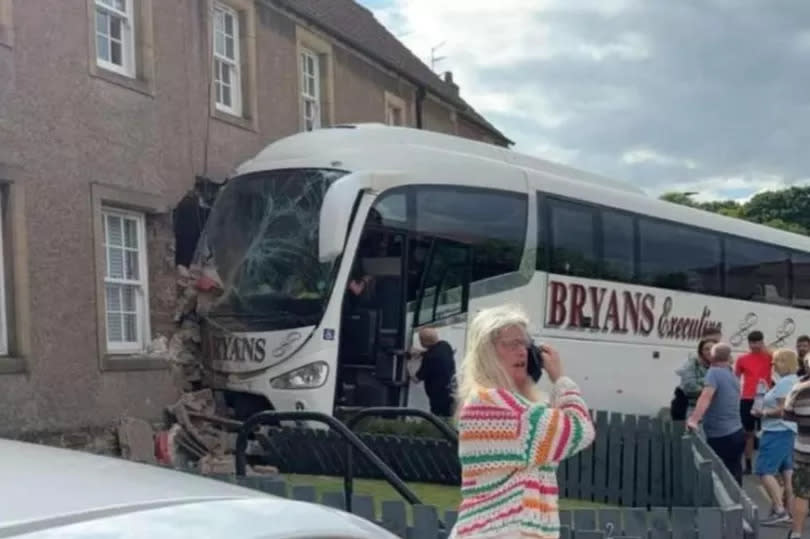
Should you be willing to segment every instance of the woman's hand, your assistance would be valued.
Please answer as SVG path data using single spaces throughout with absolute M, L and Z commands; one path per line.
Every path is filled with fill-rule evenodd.
M 688 429 L 693 431 L 697 431 L 699 427 L 699 423 L 698 422 L 694 417 L 690 417 L 687 421 L 686 425 Z
M 552 383 L 556 382 L 562 375 L 562 369 L 560 357 L 557 351 L 553 348 L 547 345 L 543 345 L 539 346 L 543 361 L 543 368 L 547 373 Z

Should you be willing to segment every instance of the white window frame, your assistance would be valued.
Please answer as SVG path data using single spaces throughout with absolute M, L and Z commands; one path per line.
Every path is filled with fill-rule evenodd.
M 103 249 L 105 262 L 104 269 L 104 307 L 107 349 L 109 353 L 136 353 L 144 351 L 151 339 L 149 308 L 148 269 L 145 223 L 145 214 L 106 206 L 102 210 Z M 110 260 L 108 246 L 108 220 L 110 216 L 135 221 L 137 230 L 138 280 L 110 278 Z M 107 298 L 107 285 L 121 285 L 135 287 L 136 291 L 135 297 L 136 331 L 136 341 L 120 342 L 110 340 L 109 316 Z
M 218 110 L 240 117 L 243 112 L 242 99 L 242 88 L 240 56 L 241 41 L 240 36 L 241 31 L 239 13 L 231 7 L 220 2 L 215 2 L 213 6 L 212 29 L 212 63 L 215 105 Z M 224 54 L 217 53 L 216 44 L 218 30 L 216 21 L 219 16 L 232 18 L 233 35 L 231 36 L 234 44 L 233 49 L 234 57 L 230 58 Z M 217 91 L 221 84 L 220 69 L 227 69 L 230 73 L 231 105 L 223 103 L 217 97 Z M 224 40 L 227 36 L 223 19 L 222 35 Z
M 301 49 L 300 63 L 302 111 L 303 119 L 303 127 L 305 131 L 309 131 L 321 128 L 321 72 L 319 55 L 309 49 Z M 307 104 L 312 102 L 315 116 L 310 119 L 307 114 Z M 313 80 L 314 94 L 308 92 L 308 84 L 309 79 Z M 307 67 L 307 60 L 311 60 L 313 68 L 313 72 L 308 72 Z
M 95 0 L 95 10 L 93 18 L 93 33 L 96 46 L 96 61 L 98 66 L 130 78 L 136 78 L 136 58 L 134 0 L 123 0 L 125 4 L 125 10 L 121 11 L 106 4 L 101 0 Z M 101 35 L 98 31 L 98 18 L 100 12 L 121 20 L 121 54 L 122 66 L 99 57 L 98 40 Z M 113 39 L 109 34 L 103 37 L 111 43 Z M 107 50 L 112 51 L 109 45 Z

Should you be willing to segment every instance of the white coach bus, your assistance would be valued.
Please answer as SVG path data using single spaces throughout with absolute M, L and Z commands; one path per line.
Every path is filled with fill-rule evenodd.
M 263 409 L 312 410 L 330 414 L 340 407 L 428 406 L 422 386 L 408 382 L 406 354 L 419 327 L 434 326 L 455 350 L 457 362 L 462 362 L 467 319 L 481 308 L 515 301 L 523 305 L 533 319 L 532 336 L 560 349 L 566 372 L 579 382 L 593 408 L 630 413 L 656 413 L 668 405 L 678 380 L 674 372 L 695 348 L 704 328 L 716 325 L 737 349 L 745 349 L 747 332 L 759 328 L 772 346 L 793 346 L 796 336 L 810 329 L 810 238 L 657 200 L 630 186 L 490 145 L 426 131 L 367 124 L 320 130 L 276 141 L 240 167 L 216 200 L 198 251 L 198 261 L 216 269 L 223 291 L 207 312 L 204 343 L 209 379 L 241 416 Z

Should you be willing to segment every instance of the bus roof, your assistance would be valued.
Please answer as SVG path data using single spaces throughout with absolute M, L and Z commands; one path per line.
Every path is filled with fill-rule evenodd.
M 273 164 L 282 161 L 295 159 L 332 152 L 349 147 L 360 147 L 367 149 L 377 146 L 410 146 L 415 152 L 420 147 L 427 147 L 499 162 L 550 174 L 575 178 L 580 181 L 628 192 L 643 194 L 643 191 L 628 183 L 586 172 L 490 144 L 460 137 L 426 130 L 402 127 L 393 127 L 378 123 L 347 124 L 293 135 L 279 140 L 267 146 L 248 162 L 251 169 L 273 168 Z M 268 167 L 262 167 L 261 163 L 266 163 Z
M 419 150 L 423 149 L 426 159 L 434 159 L 435 151 L 445 151 L 457 158 L 463 156 L 483 161 L 515 167 L 527 171 L 533 186 L 539 190 L 584 201 L 742 237 L 779 245 L 810 253 L 810 237 L 789 232 L 758 224 L 660 200 L 649 196 L 642 190 L 633 185 L 489 144 L 455 136 L 419 129 L 387 126 L 379 123 L 341 125 L 293 135 L 273 142 L 237 169 L 237 173 L 274 169 L 286 162 L 318 161 L 333 162 L 329 156 L 351 151 L 357 158 L 359 147 L 365 155 L 385 153 L 393 146 L 400 156 L 407 146 L 408 160 L 415 163 L 420 161 Z

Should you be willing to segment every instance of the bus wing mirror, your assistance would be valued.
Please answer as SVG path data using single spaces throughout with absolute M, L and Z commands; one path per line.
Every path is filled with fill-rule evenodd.
M 373 175 L 365 173 L 355 173 L 336 180 L 328 189 L 321 208 L 319 226 L 319 261 L 324 262 L 330 262 L 336 259 L 343 251 L 351 218 L 351 212 L 359 193 L 373 186 Z

